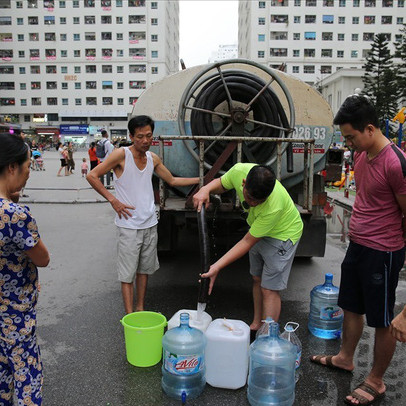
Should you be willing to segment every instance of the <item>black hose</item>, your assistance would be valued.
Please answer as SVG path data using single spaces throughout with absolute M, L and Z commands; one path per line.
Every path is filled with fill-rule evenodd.
M 200 251 L 201 263 L 201 274 L 208 272 L 210 265 L 210 245 L 207 225 L 205 215 L 205 205 L 203 204 L 200 212 L 197 212 L 197 218 L 199 234 Z M 198 296 L 198 303 L 207 303 L 208 299 L 208 295 L 210 280 L 209 278 L 201 278 Z
M 228 70 L 223 72 L 223 77 L 234 103 L 241 103 L 247 105 L 259 92 L 266 84 L 262 79 L 248 72 L 237 70 Z M 264 92 L 255 100 L 251 107 L 251 117 L 257 121 L 282 127 L 289 128 L 289 123 L 284 110 L 278 97 L 272 89 L 268 86 Z M 204 85 L 195 98 L 194 107 L 214 111 L 223 111 L 224 104 L 228 104 L 228 97 L 222 78 L 217 74 Z M 192 110 L 190 122 L 193 135 L 207 135 L 214 136 L 220 134 L 229 123 L 231 119 L 218 118 L 213 114 Z M 258 164 L 266 164 L 271 158 L 275 148 L 274 144 L 268 143 L 246 142 L 247 146 Z M 283 137 L 283 130 L 271 128 L 264 125 L 256 125 L 246 122 L 244 129 L 244 137 Z M 205 161 L 212 165 L 225 148 L 225 142 L 217 142 L 205 155 Z M 224 135 L 232 136 L 230 128 Z M 231 161 L 224 168 L 227 169 L 231 166 Z M 211 143 L 207 141 L 206 147 Z

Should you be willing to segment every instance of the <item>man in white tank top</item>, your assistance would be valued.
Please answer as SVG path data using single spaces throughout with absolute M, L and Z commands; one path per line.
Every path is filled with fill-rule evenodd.
M 94 168 L 87 176 L 87 180 L 96 191 L 108 200 L 116 213 L 115 223 L 117 227 L 117 245 L 118 259 L 117 263 L 118 277 L 121 283 L 124 306 L 126 314 L 136 311 L 143 311 L 148 278 L 152 274 L 159 268 L 157 256 L 157 220 L 152 183 L 153 172 L 171 186 L 187 186 L 199 183 L 199 178 L 186 178 L 174 177 L 155 153 L 149 151 L 153 138 L 154 122 L 149 116 L 134 116 L 128 124 L 130 138 L 133 144 L 129 147 L 116 149 L 99 165 Z M 116 196 L 106 189 L 99 178 L 113 169 Z M 136 288 L 136 304 L 134 310 L 134 281 Z

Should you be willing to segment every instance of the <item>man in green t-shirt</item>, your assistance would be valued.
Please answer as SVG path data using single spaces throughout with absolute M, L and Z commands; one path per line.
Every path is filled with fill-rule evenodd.
M 203 202 L 207 206 L 209 202 L 210 194 L 219 194 L 231 189 L 235 189 L 243 208 L 248 214 L 247 221 L 250 227 L 246 235 L 222 257 L 212 265 L 207 273 L 201 275 L 210 279 L 209 295 L 211 293 L 215 280 L 220 270 L 249 252 L 250 262 L 250 272 L 253 278 L 254 319 L 250 326 L 251 330 L 258 330 L 265 318 L 271 317 L 278 322 L 281 306 L 280 291 L 286 288 L 293 260 L 303 228 L 303 224 L 299 213 L 293 201 L 286 190 L 276 178 L 271 168 L 266 166 L 247 163 L 238 163 L 220 178 L 214 180 L 200 189 L 194 196 L 194 205 L 200 212 Z

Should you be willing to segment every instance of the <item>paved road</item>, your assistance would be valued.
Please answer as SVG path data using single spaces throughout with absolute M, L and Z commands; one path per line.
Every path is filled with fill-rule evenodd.
M 165 396 L 160 387 L 160 365 L 145 369 L 133 367 L 126 362 L 123 331 L 120 321 L 123 311 L 120 289 L 115 270 L 115 233 L 112 211 L 108 203 L 66 204 L 55 204 L 62 201 L 76 201 L 77 190 L 69 191 L 63 196 L 52 190 L 29 190 L 34 187 L 62 187 L 69 188 L 88 187 L 78 173 L 65 178 L 56 178 L 58 163 L 56 153 L 50 152 L 45 155 L 46 172 L 34 172 L 27 186 L 28 200 L 54 201 L 54 204 L 29 203 L 30 207 L 39 224 L 41 236 L 51 252 L 51 264 L 40 272 L 41 290 L 38 311 L 38 329 L 44 365 L 44 405 L 49 406 L 108 406 L 131 406 L 180 405 Z M 293 320 L 301 324 L 298 333 L 303 345 L 302 375 L 297 385 L 295 406 L 343 404 L 342 400 L 350 389 L 364 378 L 370 366 L 373 352 L 373 329 L 366 328 L 356 355 L 356 371 L 352 374 L 330 371 L 308 362 L 308 356 L 313 353 L 336 352 L 339 347 L 339 341 L 324 341 L 311 336 L 306 327 L 309 304 L 309 294 L 312 287 L 323 281 L 325 272 L 333 272 L 335 284 L 339 284 L 339 265 L 344 255 L 345 244 L 337 242 L 336 235 L 329 235 L 325 258 L 295 259 L 288 288 L 283 294 L 282 324 Z M 180 232 L 180 249 L 173 254 L 160 257 L 161 268 L 150 280 L 146 304 L 149 310 L 162 312 L 168 319 L 181 308 L 195 309 L 198 288 L 197 277 L 199 270 L 197 235 L 196 228 Z M 245 258 L 222 272 L 218 279 L 207 311 L 214 318 L 223 317 L 239 319 L 249 323 L 252 315 L 251 287 Z M 406 405 L 405 370 L 406 356 L 405 345 L 399 345 L 386 378 L 388 387 L 387 394 L 381 405 Z M 245 388 L 235 391 L 212 388 L 208 384 L 203 394 L 197 399 L 187 403 L 195 406 L 248 405 Z M 406 276 L 402 272 L 398 297 L 399 303 L 406 302 Z M 84 200 L 98 198 L 91 190 Z

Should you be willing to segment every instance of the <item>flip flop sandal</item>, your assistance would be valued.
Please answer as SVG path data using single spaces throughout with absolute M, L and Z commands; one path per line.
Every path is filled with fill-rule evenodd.
M 332 363 L 332 360 L 333 356 L 331 355 L 318 355 L 314 357 L 310 355 L 310 361 L 319 365 L 326 367 L 330 369 L 342 371 L 352 373 L 352 371 L 337 366 Z M 325 358 L 325 363 L 321 363 L 321 359 Z
M 360 403 L 356 404 L 345 398 L 344 401 L 346 404 L 355 405 L 359 405 L 363 406 L 370 405 L 385 395 L 385 392 L 381 393 L 377 392 L 374 388 L 365 382 L 363 382 L 357 386 L 351 393 L 352 394 L 348 395 L 355 399 Z M 355 390 L 360 389 L 374 397 L 370 400 L 366 398 L 357 392 Z

